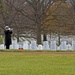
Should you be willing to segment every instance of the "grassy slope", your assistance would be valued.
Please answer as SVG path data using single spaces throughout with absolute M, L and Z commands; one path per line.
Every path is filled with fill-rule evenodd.
M 65 54 L 60 55 L 62 54 L 54 54 L 56 55 L 52 54 L 33 54 L 22 52 L 0 52 L 0 75 L 75 75 L 75 66 L 74 68 L 75 64 L 75 55 L 66 54 L 64 55 Z

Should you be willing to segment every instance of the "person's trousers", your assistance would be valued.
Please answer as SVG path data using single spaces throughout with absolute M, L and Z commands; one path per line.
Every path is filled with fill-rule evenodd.
M 6 49 L 9 49 L 10 45 L 6 45 Z

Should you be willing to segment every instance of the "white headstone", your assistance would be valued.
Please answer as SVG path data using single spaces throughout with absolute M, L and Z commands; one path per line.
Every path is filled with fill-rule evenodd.
M 31 44 L 29 44 L 29 48 L 31 51 L 32 47 L 31 49 Z
M 72 46 L 70 44 L 66 45 L 68 46 L 68 50 L 72 50 Z
M 41 50 L 43 49 L 43 46 L 42 45 L 38 45 L 38 48 L 36 49 Z
M 56 41 L 51 41 L 50 46 L 51 51 L 52 50 L 56 50 Z
M 18 49 L 18 45 L 17 40 L 12 40 L 12 48 L 14 49 Z
M 37 45 L 36 41 L 32 40 L 34 41 L 31 41 L 31 49 L 33 50 L 37 50 Z
M 67 50 L 68 48 L 66 44 L 66 41 L 62 41 L 60 46 L 61 48 L 61 50 Z
M 43 50 L 50 50 L 48 41 L 44 41 L 43 44 Z
M 14 46 L 10 45 L 10 49 L 13 49 L 13 47 Z
M 57 45 L 57 49 L 55 50 L 61 50 L 59 45 L 58 47 Z
M 4 44 L 0 44 L 0 49 L 5 49 Z
M 23 48 L 23 42 L 18 42 L 19 48 Z
M 75 41 L 73 39 L 72 42 L 72 49 L 75 50 Z
M 28 41 L 24 41 L 23 44 L 23 49 L 29 49 L 29 42 Z

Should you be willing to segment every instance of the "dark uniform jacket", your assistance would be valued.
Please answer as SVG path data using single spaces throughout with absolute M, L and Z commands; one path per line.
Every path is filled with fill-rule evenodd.
M 43 36 L 43 41 L 47 41 L 47 38 L 45 34 Z
M 4 31 L 5 35 L 5 45 L 10 45 L 11 43 L 11 37 L 12 31 L 8 30 L 6 30 Z

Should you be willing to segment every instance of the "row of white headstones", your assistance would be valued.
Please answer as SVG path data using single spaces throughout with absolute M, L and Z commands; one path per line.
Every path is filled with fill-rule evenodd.
M 37 45 L 37 44 L 36 40 L 32 40 L 31 43 L 28 41 L 18 42 L 17 44 L 17 40 L 12 40 L 12 45 L 10 45 L 10 49 L 16 49 L 23 48 L 25 50 L 75 50 L 75 41 L 72 41 L 72 45 L 70 44 L 66 44 L 66 41 L 62 41 L 60 45 L 61 46 L 57 46 L 56 44 L 56 40 L 55 42 L 54 40 L 49 43 L 48 41 L 44 41 L 43 44 Z M 0 47 L 0 49 L 5 49 L 5 48 L 4 44 L 1 44 Z

